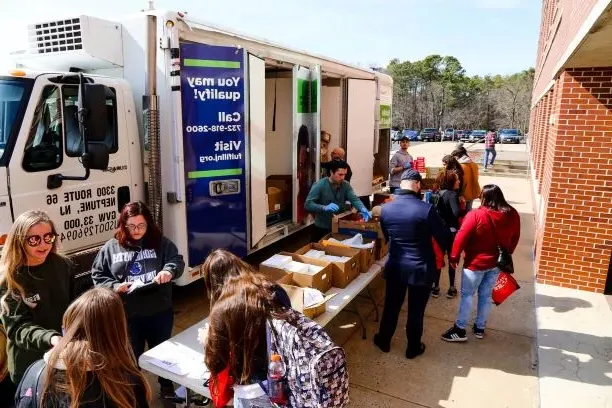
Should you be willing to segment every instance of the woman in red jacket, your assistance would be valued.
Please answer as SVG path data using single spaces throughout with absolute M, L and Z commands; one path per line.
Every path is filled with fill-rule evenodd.
M 517 246 L 520 235 L 520 217 L 516 210 L 507 203 L 500 188 L 495 185 L 485 185 L 481 193 L 481 207 L 474 211 L 468 212 L 455 239 L 450 258 L 450 267 L 457 266 L 462 252 L 464 252 L 464 259 L 461 288 L 461 297 L 458 315 L 454 326 L 442 335 L 443 340 L 451 342 L 460 342 L 467 341 L 466 331 L 471 314 L 474 294 L 478 293 L 477 315 L 473 328 L 476 338 L 483 339 L 487 318 L 492 304 L 491 295 L 500 271 L 496 266 L 499 253 L 498 245 L 508 250 L 512 254 Z

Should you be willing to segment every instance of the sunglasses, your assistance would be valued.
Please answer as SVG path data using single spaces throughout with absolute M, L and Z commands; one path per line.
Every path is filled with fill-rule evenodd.
M 142 223 L 138 224 L 128 224 L 126 225 L 127 229 L 131 232 L 134 232 L 138 230 L 141 231 L 143 231 L 147 229 L 147 224 L 145 223 Z
M 43 235 L 32 235 L 26 236 L 26 241 L 29 246 L 34 247 L 39 246 L 43 240 L 46 244 L 52 244 L 56 241 L 58 234 L 54 233 L 47 233 Z

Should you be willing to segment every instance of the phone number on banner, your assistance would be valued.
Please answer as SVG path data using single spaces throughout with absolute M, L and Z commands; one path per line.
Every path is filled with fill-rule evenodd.
M 210 125 L 212 126 L 204 125 L 195 125 L 191 126 L 186 126 L 185 129 L 187 133 L 198 133 L 219 132 L 240 132 L 242 129 L 242 125 Z

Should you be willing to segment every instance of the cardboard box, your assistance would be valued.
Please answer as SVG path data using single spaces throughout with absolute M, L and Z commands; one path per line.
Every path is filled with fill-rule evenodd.
M 351 238 L 351 236 L 338 234 L 329 233 L 319 241 L 324 247 L 338 247 L 343 248 L 356 249 L 360 251 L 360 256 L 361 272 L 364 273 L 368 271 L 375 261 L 376 249 L 377 248 L 375 240 L 366 238 L 364 236 L 363 242 L 367 244 L 374 241 L 374 247 L 370 249 L 364 249 L 352 248 L 342 244 L 338 244 L 333 242 L 328 241 L 329 238 L 333 238 L 341 241 L 346 239 Z
M 291 257 L 293 261 L 315 266 L 319 267 L 322 269 L 315 273 L 302 273 L 289 271 L 281 268 L 260 264 L 259 269 L 262 274 L 269 276 L 272 281 L 276 277 L 293 273 L 293 280 L 301 287 L 308 287 L 316 289 L 324 293 L 328 291 L 332 286 L 333 267 L 331 263 L 315 259 L 307 258 L 300 255 L 284 252 L 277 254 Z
M 346 212 L 333 217 L 332 222 L 332 233 L 348 235 L 362 234 L 366 238 L 375 239 L 384 237 L 380 223 L 376 220 L 365 222 L 361 219 L 361 215 L 348 212 Z
M 388 244 L 384 238 L 382 239 L 377 239 L 376 242 L 376 249 L 375 260 L 379 260 L 385 257 L 388 253 Z
M 286 205 L 292 201 L 292 188 L 293 184 L 292 179 L 292 175 L 271 175 L 266 178 L 266 188 L 274 187 L 278 189 L 283 192 L 283 201 Z
M 302 256 L 306 259 L 318 259 L 305 256 L 306 253 L 311 250 L 316 250 L 323 251 L 328 255 L 349 257 L 349 260 L 342 262 L 331 262 L 332 266 L 332 287 L 344 288 L 358 276 L 361 270 L 360 255 L 360 251 L 357 249 L 329 246 L 327 247 L 317 243 L 311 243 L 299 249 L 295 253 Z M 326 260 L 321 260 L 326 262 Z
M 297 311 L 312 319 L 322 314 L 326 311 L 326 303 L 337 294 L 326 295 L 323 301 L 309 307 L 304 307 L 304 290 L 294 278 L 294 274 L 287 274 L 276 282 L 286 291 L 291 303 L 292 308 Z
M 285 209 L 287 203 L 285 199 L 285 192 L 275 187 L 268 187 L 267 192 L 268 214 L 272 214 L 277 213 Z

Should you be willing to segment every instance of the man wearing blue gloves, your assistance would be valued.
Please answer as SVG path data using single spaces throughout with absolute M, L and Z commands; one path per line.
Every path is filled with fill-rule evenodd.
M 329 164 L 330 176 L 319 180 L 312 187 L 305 201 L 305 209 L 315 215 L 315 223 L 312 240 L 316 242 L 331 232 L 332 220 L 333 215 L 339 213 L 346 211 L 346 201 L 349 201 L 361 214 L 365 221 L 370 220 L 370 214 L 361 201 L 356 195 L 350 185 L 345 179 L 348 166 L 346 162 L 341 160 L 334 160 Z

